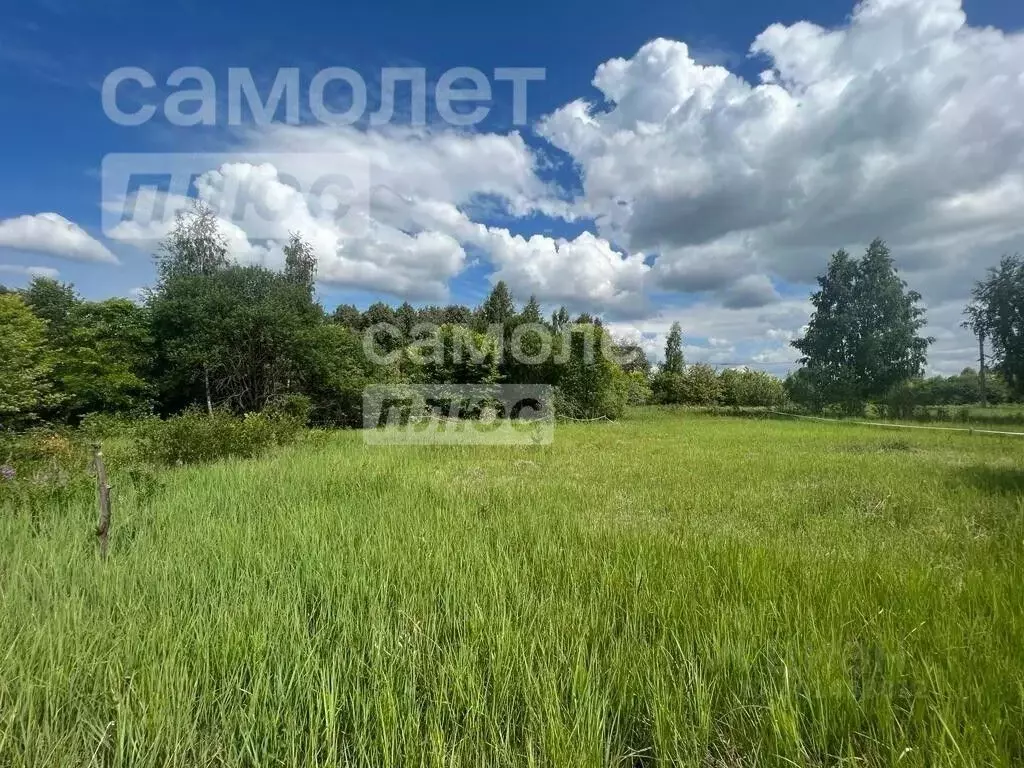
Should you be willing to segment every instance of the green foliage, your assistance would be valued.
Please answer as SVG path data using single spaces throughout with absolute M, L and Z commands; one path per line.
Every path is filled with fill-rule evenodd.
M 497 381 L 499 374 L 499 354 L 498 340 L 487 334 L 478 332 L 463 326 L 443 325 L 429 338 L 414 343 L 407 351 L 409 358 L 416 367 L 413 376 L 414 380 L 438 384 L 489 384 Z
M 535 295 L 531 295 L 526 305 L 523 310 L 519 315 L 518 320 L 521 323 L 538 324 L 543 322 L 541 316 L 540 305 Z
M 780 407 L 786 400 L 786 393 L 782 380 L 763 371 L 726 369 L 720 374 L 721 394 L 720 400 L 723 405 L 742 407 Z
M 761 371 L 728 369 L 717 374 L 712 366 L 704 364 L 687 366 L 682 373 L 660 372 L 652 380 L 653 402 L 660 404 L 708 407 L 718 405 L 761 408 L 781 406 L 786 400 L 786 390 L 783 382 L 776 377 Z
M 920 294 L 906 290 L 906 285 L 898 276 L 888 249 L 881 240 L 874 240 L 861 260 L 852 259 L 844 250 L 833 255 L 827 274 L 819 278 L 820 289 L 810 296 L 814 311 L 805 336 L 793 342 L 793 346 L 803 353 L 802 363 L 806 368 L 815 393 L 823 403 L 839 404 L 852 412 L 861 409 L 867 400 L 882 396 L 897 384 L 920 374 L 930 339 L 919 337 L 918 332 L 925 324 L 924 311 L 918 307 Z
M 669 405 L 678 405 L 686 402 L 687 390 L 687 384 L 685 374 L 681 372 L 670 372 L 661 370 L 653 377 L 651 386 L 653 401 L 658 404 Z
M 668 374 L 679 374 L 683 373 L 684 367 L 684 358 L 682 348 L 682 336 L 681 327 L 678 322 L 674 322 L 667 337 L 665 349 L 665 359 L 661 370 Z
M 987 278 L 977 283 L 973 291 L 974 304 L 968 308 L 969 324 L 974 330 L 990 340 L 997 370 L 1001 372 L 1014 395 L 1018 397 L 1024 396 L 1024 255 L 1004 256 L 998 266 L 989 270 Z
M 262 454 L 272 447 L 294 442 L 303 424 L 302 420 L 277 410 L 260 413 L 248 413 L 240 418 L 222 410 L 216 410 L 211 414 L 196 410 L 190 410 L 163 421 L 156 420 L 149 422 L 140 439 L 140 454 L 145 460 L 158 465 L 169 466 L 204 463 L 227 458 L 251 458 Z
M 710 366 L 703 364 L 687 366 L 682 372 L 660 370 L 652 381 L 653 401 L 659 404 L 674 405 L 715 405 L 721 400 L 723 391 L 722 385 L 714 369 Z
M 788 374 L 783 383 L 787 398 L 790 402 L 808 411 L 815 412 L 820 412 L 825 404 L 823 396 L 817 390 L 815 378 L 807 368 L 801 368 Z
M 349 329 L 357 331 L 362 328 L 362 314 L 356 306 L 349 304 L 342 304 L 336 308 L 331 317 L 333 322 Z
M 913 379 L 897 385 L 888 393 L 884 401 L 885 410 L 884 415 L 891 418 L 904 419 L 912 418 L 917 408 L 927 404 L 927 392 L 924 382 L 919 379 Z
M 112 299 L 102 302 L 80 302 L 71 310 L 69 331 L 65 335 L 53 377 L 62 396 L 61 414 L 64 421 L 77 422 L 84 414 L 94 412 L 141 414 L 148 412 L 151 402 L 152 388 L 148 380 L 153 363 L 153 343 L 147 311 L 125 299 Z
M 565 306 L 561 306 L 558 310 L 552 313 L 551 324 L 552 328 L 557 332 L 561 331 L 570 324 L 570 316 Z
M 936 376 L 920 381 L 921 397 L 921 405 L 971 405 L 981 402 L 981 384 L 979 375 L 975 370 L 968 368 L 954 376 L 946 377 Z M 985 379 L 986 400 L 990 404 L 996 405 L 1010 401 L 1011 392 L 1003 376 L 997 372 L 987 372 Z
M 722 396 L 722 386 L 714 368 L 705 364 L 696 364 L 688 367 L 684 374 L 684 391 L 683 400 L 685 404 L 702 406 L 713 405 L 719 402 Z
M 47 338 L 51 348 L 58 351 L 69 344 L 69 337 L 74 328 L 73 313 L 80 301 L 72 286 L 47 277 L 35 277 L 21 294 L 25 302 L 35 315 L 46 322 Z
M 114 414 L 99 412 L 94 412 L 84 416 L 78 425 L 77 433 L 89 442 L 103 442 L 111 439 L 132 441 L 149 428 L 151 422 L 158 420 L 156 416 L 150 415 L 141 416 L 137 414 Z
M 52 521 L 65 522 L 84 504 L 95 503 L 95 481 L 88 474 L 89 454 L 87 445 L 66 432 L 43 427 L 36 427 L 17 435 L 0 435 L 0 464 L 4 471 L 0 472 L 0 504 L 23 519 L 27 519 L 34 530 Z
M 303 389 L 310 399 L 309 419 L 313 424 L 355 427 L 362 425 L 362 402 L 364 389 L 373 384 L 394 381 L 398 376 L 398 368 L 378 366 L 366 357 L 361 335 L 341 325 L 325 324 L 311 329 L 306 341 L 301 345 L 303 352 L 301 367 L 303 374 Z
M 416 309 L 407 301 L 401 304 L 395 312 L 395 318 L 399 329 L 405 339 L 410 338 L 414 327 L 417 323 L 418 315 Z
M 651 371 L 651 364 L 642 347 L 638 343 L 619 343 L 613 347 L 615 359 L 627 373 L 641 373 L 645 378 L 649 378 Z
M 516 315 L 515 305 L 507 285 L 504 281 L 498 281 L 481 307 L 480 318 L 481 327 L 477 330 L 486 330 L 493 325 L 510 325 Z
M 556 338 L 555 359 L 566 362 L 558 364 L 555 372 L 556 398 L 556 410 L 559 414 L 579 419 L 607 418 L 612 419 L 620 418 L 624 413 L 629 393 L 629 380 L 621 368 L 604 354 L 604 348 L 611 343 L 605 336 L 606 332 L 599 326 L 588 324 L 576 324 L 567 327 Z
M 382 358 L 399 350 L 404 346 L 406 340 L 402 335 L 395 312 L 392 308 L 381 302 L 375 302 L 363 314 L 361 324 L 364 333 L 369 334 L 376 357 Z
M 160 247 L 154 258 L 160 284 L 182 277 L 212 275 L 228 266 L 227 241 L 219 230 L 216 213 L 202 201 L 194 201 L 190 209 L 177 214 L 174 228 Z
M 317 257 L 310 244 L 305 241 L 299 233 L 291 233 L 289 241 L 283 248 L 285 263 L 283 275 L 286 280 L 305 289 L 309 296 L 313 296 L 317 266 Z
M 551 384 L 558 375 L 554 354 L 558 342 L 549 326 L 539 321 L 531 320 L 532 314 L 520 317 L 514 327 L 509 344 L 505 347 L 502 371 L 503 382 L 521 384 Z
M 641 406 L 651 404 L 653 396 L 652 389 L 647 375 L 640 371 L 624 371 L 627 378 L 628 387 L 627 396 L 627 404 L 631 406 Z
M 972 369 L 966 369 L 956 376 L 911 379 L 896 386 L 879 402 L 888 417 L 903 419 L 933 418 L 937 412 L 928 409 L 949 406 L 970 406 L 980 402 L 980 382 L 978 374 Z M 986 379 L 987 402 L 993 406 L 1009 400 L 1009 388 L 999 374 L 990 374 Z
M 52 387 L 53 358 L 47 345 L 45 321 L 35 316 L 23 300 L 15 294 L 0 295 L 0 406 L 0 423 L 3 427 L 20 426 L 37 418 L 39 414 L 54 405 L 58 399 Z
M 304 374 L 298 362 L 308 356 L 302 346 L 310 337 L 310 331 L 322 323 L 322 310 L 312 302 L 305 286 L 264 268 L 231 266 L 208 275 L 185 275 L 168 279 L 150 299 L 153 332 L 162 362 L 165 411 L 187 403 L 176 402 L 176 396 L 184 392 L 192 403 L 198 398 L 195 390 L 209 382 L 210 399 L 239 413 L 261 410 L 276 399 L 293 391 Z

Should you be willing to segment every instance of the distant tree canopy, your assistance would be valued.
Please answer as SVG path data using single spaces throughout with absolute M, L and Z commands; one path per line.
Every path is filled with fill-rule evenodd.
M 680 323 L 674 322 L 671 327 L 666 341 L 665 354 L 665 359 L 661 370 L 669 374 L 678 374 L 683 372 L 684 364 L 684 358 L 682 348 L 682 333 Z
M 188 211 L 178 212 L 174 228 L 159 248 L 154 258 L 159 284 L 178 276 L 199 275 L 210 275 L 229 265 L 227 242 L 219 229 L 215 212 L 204 203 L 196 202 Z
M 976 334 L 988 339 L 991 345 L 994 367 L 1003 377 L 1013 393 L 1019 397 L 1024 395 L 1024 256 L 1003 256 L 998 266 L 990 269 L 985 279 L 977 283 L 972 293 L 974 302 L 965 310 L 968 317 L 968 324 Z
M 895 386 L 922 373 L 931 339 L 918 335 L 925 324 L 924 310 L 919 307 L 920 295 L 908 289 L 897 273 L 889 250 L 883 241 L 875 239 L 859 261 L 842 250 L 833 255 L 827 273 L 817 279 L 820 287 L 811 297 L 814 310 L 804 336 L 791 343 L 804 355 L 799 362 L 805 367 L 799 375 L 811 398 L 819 404 L 839 404 L 856 411 L 868 400 L 881 397 Z
M 885 243 L 874 241 L 860 260 L 837 252 L 812 299 L 815 310 L 804 336 L 793 343 L 803 354 L 803 366 L 784 382 L 763 372 L 685 364 L 682 327 L 675 322 L 667 334 L 663 364 L 654 372 L 641 344 L 614 339 L 599 317 L 559 307 L 546 320 L 539 301 L 531 295 L 520 310 L 507 284 L 499 280 L 478 307 L 391 305 L 378 301 L 363 309 L 343 303 L 328 316 L 315 298 L 316 252 L 297 232 L 285 246 L 280 270 L 232 264 L 213 212 L 200 205 L 183 213 L 155 255 L 158 279 L 141 304 L 123 299 L 84 301 L 71 286 L 38 276 L 23 290 L 0 294 L 0 419 L 4 427 L 20 427 L 42 420 L 75 424 L 90 413 L 170 415 L 195 406 L 244 413 L 288 403 L 321 424 L 361 425 L 362 392 L 373 384 L 547 384 L 555 387 L 559 411 L 575 418 L 619 417 L 627 405 L 644 403 L 776 407 L 787 399 L 814 407 L 893 397 L 901 402 L 959 404 L 977 401 L 981 378 L 971 369 L 951 378 L 920 379 L 929 340 L 918 335 L 925 321 L 917 295 L 899 279 Z M 975 290 L 971 327 L 991 340 L 997 371 L 988 378 L 993 403 L 1010 397 L 1024 385 L 1023 265 L 1019 257 L 1007 257 Z
M 374 383 L 484 384 L 529 383 L 554 385 L 565 413 L 586 417 L 621 415 L 628 396 L 645 391 L 643 386 L 627 387 L 627 373 L 605 352 L 606 336 L 598 319 L 585 314 L 573 325 L 564 307 L 554 314 L 561 336 L 542 317 L 540 302 L 531 296 L 520 312 L 506 283 L 499 281 L 477 309 L 459 305 L 415 307 L 407 302 L 395 307 L 377 301 L 364 310 L 341 304 L 329 318 L 315 299 L 316 255 L 311 245 L 295 232 L 284 247 L 281 271 L 232 263 L 214 212 L 199 203 L 178 216 L 174 227 L 154 256 L 157 280 L 141 305 L 122 298 L 93 303 L 78 296 L 72 286 L 38 277 L 24 290 L 1 296 L 0 331 L 5 341 L 0 364 L 0 418 L 7 427 L 40 419 L 75 423 L 90 413 L 170 415 L 196 405 L 245 413 L 301 401 L 310 417 L 323 423 L 360 425 L 363 389 Z

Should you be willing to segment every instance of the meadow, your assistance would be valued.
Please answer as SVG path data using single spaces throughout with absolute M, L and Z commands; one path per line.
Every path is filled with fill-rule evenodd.
M 618 423 L 559 423 L 553 445 L 521 447 L 366 447 L 359 432 L 310 433 L 303 441 L 260 458 L 170 469 L 144 490 L 109 457 L 115 505 L 110 558 L 101 562 L 94 547 L 95 501 L 89 497 L 30 516 L 0 498 L 0 766 L 645 766 L 1012 766 L 1024 760 L 1024 438 L 637 411 Z

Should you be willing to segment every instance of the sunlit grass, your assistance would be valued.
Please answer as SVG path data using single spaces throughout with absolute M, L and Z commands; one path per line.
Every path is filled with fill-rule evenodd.
M 116 467 L 112 558 L 99 562 L 90 533 L 96 513 L 88 498 L 77 511 L 33 520 L 0 506 L 0 766 L 532 765 L 1015 765 L 1024 760 L 1024 441 L 1012 438 L 640 412 L 622 423 L 558 424 L 553 445 L 542 447 L 364 447 L 357 432 L 329 434 L 259 460 L 174 470 L 150 502 L 139 501 Z

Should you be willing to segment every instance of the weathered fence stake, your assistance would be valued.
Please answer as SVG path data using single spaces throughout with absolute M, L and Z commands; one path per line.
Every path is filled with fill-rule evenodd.
M 100 443 L 94 443 L 93 448 L 93 463 L 97 476 L 98 490 L 99 518 L 96 532 L 99 542 L 101 558 L 106 559 L 108 550 L 109 538 L 109 532 L 111 520 L 110 493 L 111 488 L 107 482 L 107 477 Z

